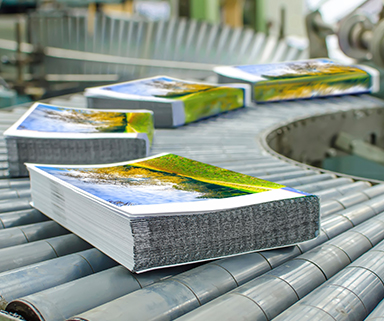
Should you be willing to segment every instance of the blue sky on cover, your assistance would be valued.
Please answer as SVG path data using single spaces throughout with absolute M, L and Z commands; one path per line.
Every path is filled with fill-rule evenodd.
M 136 95 L 143 96 L 152 96 L 165 95 L 171 91 L 161 87 L 157 86 L 149 85 L 156 83 L 153 81 L 161 81 L 167 83 L 171 83 L 175 81 L 173 79 L 165 77 L 156 77 L 158 78 L 145 79 L 137 81 L 103 87 L 102 89 L 106 90 L 110 90 L 114 92 L 126 94 Z
M 281 63 L 269 64 L 251 65 L 235 66 L 234 68 L 238 69 L 253 75 L 261 76 L 266 74 L 274 76 L 278 76 L 283 74 L 288 71 L 293 72 L 288 66 L 295 64 L 295 65 L 304 64 L 308 63 L 310 61 L 303 61 L 299 62 L 291 62 Z M 329 64 L 333 64 L 335 63 L 327 59 L 315 59 L 321 64 L 327 63 Z M 315 60 L 311 60 L 311 65 L 315 64 Z
M 42 132 L 52 132 L 75 133 L 88 133 L 99 132 L 92 123 L 87 124 L 83 124 L 67 122 L 61 119 L 55 118 L 49 118 L 47 112 L 52 111 L 64 114 L 68 113 L 73 109 L 67 109 L 58 107 L 39 104 L 18 127 L 17 130 L 28 130 Z M 83 112 L 90 113 L 95 113 L 92 111 L 82 110 Z
M 170 183 L 150 186 L 146 185 L 142 187 L 132 185 L 128 187 L 114 184 L 96 184 L 92 182 L 87 182 L 87 178 L 75 169 L 64 169 L 46 166 L 38 166 L 36 167 L 42 170 L 95 196 L 109 202 L 117 202 L 128 203 L 128 205 L 145 205 L 160 204 L 180 202 L 185 202 L 202 201 L 207 199 L 199 199 L 198 197 L 203 195 L 202 193 L 186 191 L 173 188 L 174 185 Z M 79 175 L 77 178 L 64 175 L 69 172 Z M 141 178 L 134 177 L 136 181 Z

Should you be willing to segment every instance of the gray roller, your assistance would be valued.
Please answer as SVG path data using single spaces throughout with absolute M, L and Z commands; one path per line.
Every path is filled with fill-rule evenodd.
M 6 271 L 39 262 L 48 260 L 54 258 L 90 248 L 90 245 L 78 237 L 73 234 L 68 234 L 43 240 L 1 249 L 0 250 L 0 257 L 2 258 L 0 261 L 0 272 Z
M 23 210 L 11 212 L 3 213 L 5 214 L 0 214 L 0 230 L 3 229 L 24 225 L 36 223 L 45 221 L 49 220 L 49 218 L 36 209 L 26 209 L 28 210 Z
M 369 198 L 372 198 L 384 193 L 384 184 L 379 184 L 377 185 L 376 185 L 363 191 Z
M 286 164 L 284 165 L 279 164 L 278 166 L 270 166 L 262 168 L 242 169 L 241 172 L 245 174 L 254 176 L 271 175 L 282 173 L 285 173 L 300 170 L 302 169 L 298 167 Z
M 23 267 L 6 272 L 0 273 L 0 309 L 4 309 L 9 302 L 18 298 L 69 282 L 76 279 L 113 267 L 116 263 L 96 249 L 90 249 L 88 250 L 45 261 Z
M 291 308 L 285 311 L 276 318 L 276 320 L 286 320 L 286 316 L 299 318 L 305 311 L 312 310 L 313 319 L 316 319 L 318 312 L 321 316 L 325 312 L 336 320 L 339 320 L 347 317 L 352 320 L 362 320 L 369 314 L 384 297 L 384 243 L 383 241 L 376 246 L 336 275 L 296 304 Z
M 383 321 L 384 319 L 384 298 L 376 307 L 368 316 L 365 320 L 366 321 Z
M 0 192 L 0 200 L 6 200 L 10 199 L 19 198 L 19 195 L 16 190 L 10 189 L 1 189 Z
M 354 193 L 361 192 L 369 188 L 370 188 L 371 184 L 367 182 L 366 182 L 358 181 L 360 182 L 355 182 L 350 184 L 342 185 L 343 186 L 328 189 L 317 192 L 316 193 L 317 196 L 320 197 L 321 201 L 324 201 L 332 199 L 341 199 L 346 196 Z
M 244 296 L 258 306 L 259 310 L 251 309 L 250 314 L 253 320 L 263 320 L 266 316 L 270 320 L 312 291 L 349 264 L 352 258 L 356 258 L 372 248 L 372 242 L 384 239 L 384 230 L 374 229 L 379 219 L 375 217 L 359 226 L 354 228 L 300 256 L 275 268 L 263 275 L 247 283 L 195 310 L 179 318 L 178 320 L 235 320 L 238 313 L 247 308 L 248 301 L 244 300 L 238 301 L 236 294 Z M 364 237 L 368 245 L 353 247 L 358 244 Z M 230 310 L 223 307 L 223 301 L 230 306 Z M 380 220 L 384 219 L 384 214 L 380 214 Z M 231 301 L 237 302 L 236 307 Z M 298 321 L 301 315 L 296 315 Z M 378 231 L 380 238 L 376 237 Z M 353 251 L 354 256 L 350 255 Z M 225 313 L 220 310 L 224 309 Z
M 346 208 L 339 202 L 335 200 L 330 200 L 332 201 L 328 201 L 322 202 L 320 204 L 320 211 L 321 217 L 324 217 L 342 210 Z
M 301 185 L 303 185 L 315 183 L 322 181 L 333 179 L 335 178 L 335 175 L 331 174 L 317 174 L 319 175 L 314 175 L 306 177 L 290 179 L 288 180 L 281 181 L 280 184 L 287 186 L 294 187 Z
M 347 208 L 353 205 L 355 205 L 359 203 L 364 202 L 369 199 L 367 195 L 361 192 L 358 192 L 356 193 L 345 195 L 342 197 L 335 199 L 345 208 Z
M 354 226 L 351 221 L 347 218 L 337 213 L 331 215 L 324 218 L 321 223 L 321 229 L 329 239 L 333 238 L 334 236 L 338 235 Z M 365 214 L 364 211 L 363 214 Z
M 32 208 L 31 207 L 30 202 L 30 198 L 19 198 L 21 199 L 1 200 L 0 201 L 0 213 L 10 212 L 28 209 Z
M 311 175 L 315 175 L 316 173 L 315 171 L 305 170 L 294 170 L 296 171 L 291 171 L 284 173 L 275 174 L 271 175 L 263 175 L 257 176 L 258 178 L 274 182 L 282 180 L 284 180 L 299 177 L 307 176 Z
M 0 180 L 0 189 L 7 188 L 15 188 L 13 189 L 23 188 L 27 189 L 30 188 L 30 183 L 29 179 L 25 178 L 20 178 L 22 179 L 4 179 Z
M 313 184 L 308 184 L 296 186 L 295 188 L 309 193 L 313 193 L 319 191 L 335 187 L 349 184 L 353 182 L 353 180 L 349 178 L 336 178 L 338 179 L 326 180 L 328 181 L 323 181 Z
M 274 268 L 287 261 L 301 254 L 302 253 L 298 245 L 295 246 L 287 247 L 285 248 L 277 249 L 266 251 L 259 252 L 268 262 L 270 264 L 271 268 Z
M 34 224 L 17 227 L 10 228 L 0 231 L 0 249 L 25 243 L 32 242 L 43 239 L 66 234 L 70 232 L 53 221 L 49 221 L 45 222 L 37 223 Z
M 46 290 L 20 298 L 9 303 L 6 310 L 12 312 L 16 312 L 21 315 L 27 320 L 54 321 L 63 321 L 75 315 L 137 290 L 161 280 L 184 271 L 189 268 L 187 266 L 171 268 L 152 271 L 142 274 L 133 274 L 121 266 L 117 266 Z
M 336 188 L 342 195 L 345 195 L 356 192 L 361 191 L 367 190 L 372 187 L 372 184 L 366 181 L 355 181 L 353 184 L 349 185 L 344 185 Z
M 126 295 L 109 303 L 98 307 L 76 317 L 71 318 L 70 320 L 113 320 L 117 321 L 122 320 L 126 320 L 127 312 L 134 319 L 153 320 L 155 316 L 169 320 L 174 319 L 180 315 L 198 307 L 200 303 L 192 291 L 182 284 L 174 280 L 170 280 L 165 283 L 161 282 L 156 283 L 144 290 L 134 292 L 130 294 L 130 303 L 127 307 Z M 142 300 L 149 300 L 148 303 L 152 302 L 147 309 L 142 310 Z M 158 314 L 163 311 L 167 311 L 166 316 Z M 172 300 L 166 298 L 173 296 Z
M 361 255 L 368 249 L 362 246 L 352 250 L 353 241 L 347 242 L 342 238 L 335 241 L 331 240 L 298 257 L 300 253 L 299 247 L 295 247 L 261 252 L 252 255 L 261 255 L 268 263 L 269 267 L 258 257 L 258 265 L 263 268 L 254 270 L 253 278 L 266 272 L 271 268 L 296 257 L 298 261 L 304 261 L 300 264 L 316 266 L 317 275 L 323 275 L 322 283 L 349 264 L 351 260 L 347 253 L 352 257 L 359 250 Z M 77 317 L 91 321 L 98 321 L 105 317 L 105 311 L 122 309 L 123 304 L 129 311 L 134 308 L 136 320 L 161 320 L 167 317 L 172 309 L 172 315 L 181 316 L 185 310 L 185 305 L 170 305 L 174 297 L 168 293 L 159 292 L 159 287 L 150 287 L 143 291 L 138 291 L 84 313 Z M 213 263 L 207 264 L 174 277 L 158 284 L 167 287 L 167 282 L 178 281 L 188 289 L 193 292 L 199 303 L 203 304 L 232 289 L 237 293 L 236 287 L 242 284 L 236 277 L 236 273 L 228 270 L 212 273 L 212 264 L 219 264 L 221 260 Z M 160 305 L 153 308 L 150 303 L 154 291 L 158 296 L 167 295 L 161 299 L 166 301 L 168 305 Z M 371 248 L 372 244 L 367 237 L 358 232 L 360 227 L 358 226 L 351 232 L 345 232 L 353 235 L 358 239 L 365 238 Z M 268 284 L 272 283 L 263 281 L 263 285 L 252 293 L 261 293 L 268 292 Z M 285 281 L 276 284 L 278 291 L 288 291 Z M 300 293 L 303 295 L 315 282 L 309 283 L 304 286 L 300 285 L 302 289 Z M 252 266 L 253 261 L 242 264 L 238 271 L 244 270 L 253 271 L 247 267 L 247 263 Z M 290 305 L 298 300 L 298 293 L 294 292 Z M 228 258 L 225 263 L 231 262 L 234 267 L 236 258 Z M 284 306 L 276 296 L 275 300 L 280 306 Z M 242 276 L 241 280 L 246 281 L 252 278 Z M 273 296 L 268 299 L 271 305 L 274 301 Z M 271 311 L 279 311 L 276 306 Z M 380 237 L 384 239 L 384 231 Z M 364 225 L 362 230 L 368 230 Z M 285 293 L 289 297 L 293 294 Z M 245 295 L 242 291 L 238 294 Z M 256 300 L 253 296 L 250 300 Z M 377 222 L 375 217 L 373 223 Z M 151 294 L 146 298 L 147 293 Z M 307 281 L 312 280 L 307 277 Z M 278 312 L 269 312 L 273 314 Z M 138 312 L 145 311 L 145 313 Z

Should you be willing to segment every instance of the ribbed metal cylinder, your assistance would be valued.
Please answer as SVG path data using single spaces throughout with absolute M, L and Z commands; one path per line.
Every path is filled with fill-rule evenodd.
M 0 230 L 13 227 L 30 224 L 41 222 L 50 220 L 49 218 L 36 209 L 26 209 L 28 210 L 23 210 L 5 213 L 0 215 Z
M 376 307 L 368 316 L 365 320 L 366 321 L 384 321 L 384 300 L 382 300 Z
M 384 224 L 384 213 L 358 226 L 290 261 L 251 281 L 207 304 L 177 319 L 178 320 L 234 320 L 243 309 L 249 309 L 252 320 L 270 320 L 292 305 L 339 272 L 354 260 L 371 249 L 379 241 L 384 240 L 384 230 L 378 224 Z M 231 301 L 238 302 L 238 296 L 246 297 L 248 301 L 243 299 L 235 305 Z M 250 301 L 255 305 L 250 310 L 248 306 Z M 296 314 L 296 320 L 301 320 L 301 314 Z M 251 320 L 246 316 L 244 320 Z M 231 308 L 226 309 L 225 305 Z
M 118 264 L 106 256 L 96 249 L 90 249 L 84 251 L 45 261 L 33 264 L 6 272 L 0 273 L 0 309 L 5 309 L 7 304 L 12 300 L 56 286 L 112 267 Z
M 192 292 L 200 305 L 204 304 L 217 297 L 224 298 L 223 294 L 232 290 L 240 295 L 247 296 L 247 291 L 242 289 L 249 287 L 253 293 L 272 293 L 273 284 L 276 284 L 276 293 L 271 295 L 268 307 L 260 307 L 264 314 L 266 308 L 271 318 L 277 315 L 281 307 L 288 307 L 294 303 L 300 298 L 294 287 L 301 287 L 300 296 L 314 286 L 319 285 L 349 264 L 352 258 L 356 258 L 357 252 L 364 253 L 373 245 L 367 238 L 358 231 L 370 231 L 363 224 L 346 233 L 344 237 L 336 240 L 331 240 L 298 257 L 301 252 L 297 246 L 281 249 L 261 252 L 256 254 L 263 256 L 269 265 L 260 273 L 264 273 L 295 257 L 304 261 L 291 265 L 288 269 L 299 268 L 295 270 L 296 276 L 300 276 L 300 269 L 304 265 L 309 265 L 311 271 L 315 270 L 319 281 L 303 285 L 290 285 L 286 280 L 277 282 L 276 277 L 271 271 L 262 277 L 261 286 L 256 279 L 236 289 L 241 284 L 236 278 L 236 273 L 230 270 L 224 269 L 220 271 L 213 267 L 214 263 L 207 264 L 174 277 L 161 283 L 163 289 L 169 282 L 177 281 Z M 178 317 L 184 314 L 186 308 L 195 308 L 194 304 L 183 306 L 178 301 L 176 306 L 171 304 L 174 300 L 174 294 L 159 292 L 160 287 L 150 287 L 143 291 L 138 291 L 79 315 L 78 318 L 90 321 L 98 321 L 105 317 L 105 311 L 120 309 L 124 306 L 138 320 L 163 320 L 172 310 L 172 316 Z M 146 302 L 151 302 L 152 296 L 157 296 L 168 302 L 167 305 L 153 306 Z M 351 236 L 356 240 L 362 239 L 366 241 L 357 248 L 352 246 Z M 371 224 L 377 225 L 377 221 L 384 219 L 384 215 L 372 218 Z M 210 319 L 214 315 L 204 316 L 198 315 L 194 320 Z M 284 304 L 278 300 L 279 296 L 287 298 Z M 262 301 L 267 299 L 260 294 L 256 300 Z M 228 321 L 236 315 L 228 313 Z M 255 301 L 256 297 L 251 295 L 250 300 Z M 384 239 L 384 232 L 381 232 L 381 239 Z M 241 267 L 246 271 L 246 264 Z M 235 259 L 230 257 L 227 262 Z M 287 269 L 284 264 L 281 269 Z M 257 290 L 253 290 L 253 286 L 257 287 Z M 298 282 L 303 279 L 299 277 Z M 285 295 L 276 294 L 280 292 Z M 211 306 L 210 302 L 207 306 Z
M 4 229 L 0 231 L 0 249 L 12 246 L 23 244 L 61 235 L 67 234 L 70 232 L 65 229 L 54 221 L 47 221 L 45 222 L 37 223 L 23 226 Z
M 170 268 L 152 271 L 142 274 L 133 274 L 121 266 L 117 266 L 61 285 L 12 301 L 7 305 L 6 310 L 12 312 L 16 312 L 21 315 L 27 320 L 52 321 L 63 321 L 77 314 L 93 308 L 154 283 L 162 279 L 165 279 L 188 269 L 188 266 Z
M 280 314 L 275 320 L 290 320 L 299 319 L 304 312 L 311 310 L 313 320 L 318 319 L 317 315 L 321 316 L 325 313 L 329 315 L 335 320 L 345 319 L 346 320 L 363 320 L 376 306 L 384 297 L 384 240 L 376 246 L 336 275 L 330 279 L 317 289 L 298 302 L 292 307 Z
M 54 258 L 90 248 L 90 245 L 75 235 L 73 234 L 68 234 L 43 240 L 20 245 L 0 249 L 0 272 L 6 271 L 39 262 L 48 260 Z

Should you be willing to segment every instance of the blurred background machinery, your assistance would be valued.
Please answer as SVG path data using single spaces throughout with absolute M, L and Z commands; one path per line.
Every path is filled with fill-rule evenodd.
M 170 0 L 166 1 L 132 0 L 104 0 L 96 1 L 56 0 L 1 0 L 0 5 L 0 69 L 2 106 L 25 100 L 43 98 L 81 90 L 87 86 L 132 79 L 164 73 L 178 77 L 209 80 L 215 80 L 211 68 L 216 65 L 264 63 L 318 57 L 329 57 L 347 62 L 372 64 L 378 67 L 384 66 L 383 39 L 382 0 L 325 1 L 313 0 L 270 1 L 262 0 Z

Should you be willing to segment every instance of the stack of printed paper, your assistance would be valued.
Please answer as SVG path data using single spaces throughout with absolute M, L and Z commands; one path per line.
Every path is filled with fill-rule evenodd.
M 155 127 L 173 127 L 178 126 L 245 106 L 250 103 L 250 86 L 245 84 L 234 84 L 222 86 L 191 82 L 163 76 L 159 76 L 151 78 L 143 79 L 111 85 L 86 89 L 85 94 L 88 98 L 88 107 L 93 108 L 113 108 L 144 109 L 153 110 L 155 119 Z
M 111 110 L 107 111 L 58 107 L 39 103 L 35 103 L 22 118 L 4 133 L 8 151 L 10 176 L 28 176 L 24 162 L 34 162 L 44 164 L 96 164 L 128 160 L 147 156 L 154 133 L 153 116 L 152 111 L 137 110 L 133 111 L 127 110 Z
M 157 268 L 206 260 L 259 250 L 287 246 L 314 238 L 319 234 L 319 202 L 318 197 L 274 183 L 170 154 L 163 154 L 149 158 L 122 163 L 88 166 L 59 166 L 27 164 L 31 176 L 32 198 L 34 206 L 45 214 L 84 239 L 132 271 L 140 272 Z
M 379 73 L 376 69 L 365 66 L 348 66 L 337 63 L 327 59 L 311 59 L 313 60 L 298 61 L 258 65 L 228 66 L 217 67 L 213 69 L 219 76 L 219 82 L 222 83 L 240 81 L 253 85 L 252 94 L 254 102 L 264 102 L 330 96 L 374 92 L 379 90 Z

